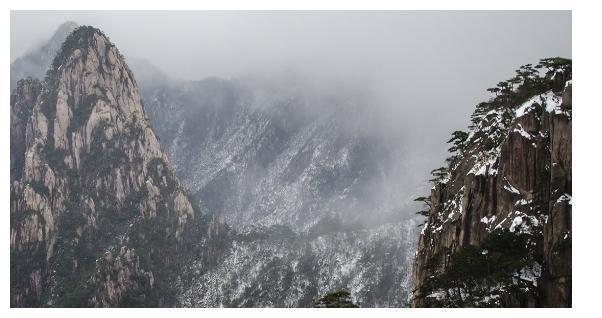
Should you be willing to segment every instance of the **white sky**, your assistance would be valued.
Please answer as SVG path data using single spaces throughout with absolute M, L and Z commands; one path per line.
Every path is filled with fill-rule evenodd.
M 392 126 L 398 125 L 400 134 L 412 135 L 416 142 L 442 155 L 447 147 L 443 143 L 452 130 L 465 129 L 475 105 L 488 97 L 485 89 L 512 76 L 520 65 L 537 62 L 540 58 L 555 56 L 571 57 L 571 11 L 409 11 L 301 12 L 273 11 L 269 12 L 175 11 L 11 11 L 11 61 L 32 47 L 49 38 L 59 24 L 69 20 L 98 27 L 104 31 L 126 57 L 131 56 L 147 59 L 173 77 L 188 79 L 200 79 L 210 76 L 235 77 L 251 73 L 267 73 L 285 69 L 302 72 L 312 78 L 347 80 L 369 87 L 379 99 L 374 101 L 374 110 L 383 113 Z

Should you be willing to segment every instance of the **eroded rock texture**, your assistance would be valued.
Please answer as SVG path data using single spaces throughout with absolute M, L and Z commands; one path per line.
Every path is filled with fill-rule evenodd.
M 201 259 L 211 241 L 204 237 L 209 228 L 219 232 L 223 226 L 194 207 L 173 171 L 146 117 L 134 77 L 117 49 L 102 32 L 91 27 L 79 27 L 67 37 L 52 64 L 42 85 L 31 79 L 21 81 L 11 99 L 11 144 L 15 144 L 11 157 L 11 232 L 10 239 L 11 261 L 11 306 L 167 306 L 176 304 L 172 284 L 179 267 L 192 258 Z
M 475 112 L 472 128 L 457 159 L 453 161 L 448 173 L 440 180 L 436 181 L 430 195 L 430 214 L 420 237 L 413 270 L 413 306 L 520 306 L 571 307 L 571 204 L 572 186 L 571 161 L 572 117 L 570 61 L 564 61 L 563 66 L 549 71 L 545 77 L 538 79 L 536 89 L 526 85 L 509 93 L 515 100 L 481 113 Z M 449 270 L 453 256 L 471 246 L 480 247 L 479 253 L 486 255 L 488 251 L 482 247 L 493 232 L 500 233 L 507 232 L 525 237 L 528 249 L 535 260 L 513 276 L 510 286 L 492 284 L 486 296 L 479 298 L 464 289 L 448 286 L 440 279 Z M 455 292 L 457 301 L 450 302 Z M 490 276 L 486 282 L 496 282 Z M 440 284 L 434 288 L 428 284 Z

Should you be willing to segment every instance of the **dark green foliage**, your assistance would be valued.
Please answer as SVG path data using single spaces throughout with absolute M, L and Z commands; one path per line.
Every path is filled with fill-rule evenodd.
M 176 177 L 173 173 L 168 167 L 167 163 L 161 158 L 154 158 L 148 163 L 147 168 L 152 179 L 158 184 L 154 184 L 159 187 L 162 193 L 173 193 L 176 189 L 177 185 L 177 181 Z M 163 177 L 165 177 L 165 181 L 163 181 Z
M 545 68 L 552 72 L 557 70 L 568 71 L 572 71 L 572 61 L 573 60 L 560 57 L 554 57 L 550 58 L 547 58 L 541 59 L 539 63 L 536 67 L 537 68 Z
M 448 174 L 448 168 L 444 167 L 440 167 L 431 171 L 431 176 L 432 174 L 433 178 L 429 180 L 430 182 L 437 183 L 445 179 L 445 178 Z
M 422 216 L 423 216 L 427 218 L 430 214 L 430 211 L 432 207 L 431 197 L 426 197 L 422 196 L 414 199 L 415 202 L 422 202 L 423 204 L 423 209 L 415 213 Z M 419 227 L 424 225 L 426 221 L 422 223 L 417 226 Z
M 466 142 L 469 144 L 476 140 L 480 140 L 482 144 L 482 150 L 487 151 L 496 147 L 502 142 L 510 123 L 514 116 L 514 109 L 518 106 L 532 97 L 545 92 L 558 86 L 553 75 L 560 71 L 563 80 L 567 80 L 571 78 L 572 69 L 571 64 L 571 60 L 557 57 L 543 59 L 535 66 L 528 64 L 521 66 L 516 72 L 517 75 L 507 81 L 498 83 L 497 87 L 487 90 L 495 95 L 490 101 L 479 103 L 471 117 L 472 124 L 468 127 L 475 132 L 474 137 Z M 538 69 L 545 68 L 548 70 L 545 76 L 541 76 Z M 489 130 L 485 136 L 479 129 L 489 127 Z M 497 115 L 501 115 L 501 121 L 498 122 Z
M 35 104 L 29 105 L 24 104 L 22 100 L 19 98 L 23 93 L 23 89 L 28 86 L 31 87 L 35 102 L 35 96 L 38 96 L 42 88 L 42 85 L 38 79 L 28 77 L 17 82 L 17 87 L 11 93 L 10 98 L 10 102 L 11 108 L 14 107 L 14 111 L 19 121 L 23 123 L 27 123 L 28 119 L 31 117 Z
M 498 95 L 501 90 L 499 87 L 495 87 L 493 88 L 488 88 L 487 91 L 496 95 Z
M 67 169 L 67 166 L 64 161 L 65 157 L 67 154 L 66 150 L 54 148 L 54 146 L 49 143 L 45 143 L 42 153 L 43 152 L 48 162 L 54 171 L 63 171 Z M 52 138 L 48 139 L 51 140 Z
M 453 146 L 447 150 L 450 152 L 462 151 L 469 134 L 467 132 L 461 131 L 454 131 L 451 138 L 446 142 L 449 143 L 453 143 Z
M 90 117 L 92 111 L 95 106 L 99 100 L 103 100 L 107 103 L 109 103 L 108 99 L 104 96 L 92 95 L 85 95 L 77 107 L 72 107 L 73 111 L 71 120 L 70 120 L 68 133 L 72 132 L 76 129 L 81 127 L 85 125 Z
M 105 131 L 108 127 L 109 123 L 103 122 L 93 128 L 91 139 L 90 151 L 81 155 L 81 169 L 88 180 L 96 180 L 96 178 L 104 177 L 110 175 L 113 168 L 120 167 L 128 163 L 129 161 L 126 153 L 114 142 L 106 140 Z
M 46 196 L 49 196 L 49 190 L 47 186 L 40 182 L 36 180 L 32 180 L 28 183 L 30 187 L 31 186 L 36 193 Z
M 521 82 L 522 80 L 522 85 L 524 86 L 529 85 L 533 82 L 538 81 L 539 79 L 538 71 L 534 68 L 533 68 L 532 64 L 527 64 L 522 66 L 517 70 L 516 71 L 516 80 L 515 80 L 517 84 Z
M 335 292 L 329 293 L 323 296 L 316 302 L 314 307 L 319 308 L 359 308 L 351 301 L 351 297 L 349 292 L 345 290 L 340 290 Z
M 125 131 L 116 129 L 117 122 L 106 120 L 99 123 L 91 133 L 90 148 L 81 147 L 79 166 L 70 168 L 64 162 L 69 152 L 55 147 L 51 136 L 44 145 L 37 144 L 38 150 L 65 186 L 53 191 L 64 196 L 64 201 L 53 201 L 53 209 L 62 202 L 65 206 L 54 220 L 55 228 L 52 257 L 46 259 L 46 242 L 34 242 L 17 251 L 11 251 L 11 293 L 16 295 L 25 289 L 31 291 L 32 278 L 28 273 L 41 272 L 42 289 L 40 297 L 30 296 L 22 304 L 30 306 L 85 307 L 92 305 L 91 299 L 103 291 L 99 285 L 104 281 L 117 279 L 120 269 L 115 262 L 121 262 L 131 270 L 125 282 L 125 294 L 116 306 L 134 307 L 147 306 L 176 306 L 174 281 L 183 265 L 198 257 L 217 262 L 217 251 L 228 250 L 221 245 L 229 243 L 226 238 L 202 240 L 206 237 L 208 220 L 195 206 L 194 218 L 189 217 L 185 226 L 178 224 L 178 217 L 174 216 L 173 197 L 178 191 L 184 191 L 166 163 L 160 158 L 151 161 L 147 167 L 149 174 L 147 180 L 159 188 L 156 217 L 140 217 L 140 209 L 149 196 L 144 182 L 138 191 L 131 191 L 132 184 L 125 185 L 123 201 L 117 198 L 117 193 L 111 185 L 117 168 L 126 173 L 141 175 L 143 168 L 143 156 L 136 156 L 136 145 L 144 142 L 144 118 L 139 114 L 134 114 L 134 120 L 126 122 Z M 46 75 L 46 80 L 40 96 L 40 111 L 49 119 L 48 136 L 53 135 L 59 79 L 74 51 L 79 49 L 84 63 L 88 52 L 93 47 L 100 48 L 93 43 L 95 34 L 104 35 L 93 27 L 80 27 L 67 37 Z M 69 141 L 73 132 L 86 124 L 94 107 L 101 99 L 108 104 L 107 93 L 98 85 L 93 93 L 76 98 L 69 96 L 67 101 L 71 117 L 67 133 Z M 36 211 L 15 211 L 11 210 L 11 229 L 23 218 L 37 212 L 42 231 L 46 231 L 44 218 Z M 49 189 L 43 183 L 31 182 L 27 185 L 46 197 L 50 195 Z M 126 261 L 120 252 L 126 250 L 133 251 L 134 259 Z M 109 252 L 115 256 L 114 261 L 105 261 L 102 256 Z M 151 289 L 147 273 L 154 273 L 154 285 Z M 17 201 L 14 197 L 24 194 L 11 191 L 11 202 Z M 99 72 L 104 72 L 105 63 L 101 60 Z M 18 116 L 32 116 L 29 112 Z M 181 230 L 176 240 L 176 229 Z M 106 50 L 113 44 L 107 43 Z
M 461 153 L 464 151 L 469 134 L 463 131 L 454 131 L 451 138 L 446 142 L 454 144 L 447 150 L 451 153 L 457 153 L 455 152 Z M 445 160 L 448 166 L 448 167 L 452 168 L 458 161 L 460 156 L 456 154 L 449 157 Z
M 537 268 L 543 263 L 543 239 L 542 228 L 531 224 L 530 233 L 514 233 L 507 230 L 500 229 L 488 234 L 481 246 L 465 246 L 454 251 L 441 251 L 428 259 L 425 268 L 428 275 L 422 285 L 420 293 L 425 301 L 424 306 L 443 307 L 473 307 L 496 306 L 508 307 L 527 306 L 526 301 L 538 301 L 535 283 L 521 275 L 521 270 Z M 464 175 L 474 163 L 472 158 L 486 159 L 492 151 L 499 147 L 506 137 L 514 119 L 516 108 L 533 97 L 549 91 L 560 92 L 566 83 L 572 76 L 571 60 L 558 57 L 543 59 L 535 66 L 528 64 L 521 66 L 516 72 L 516 76 L 487 90 L 495 95 L 488 101 L 479 103 L 471 117 L 470 134 L 460 131 L 452 132 L 452 137 L 448 142 L 454 145 L 448 150 L 454 154 L 446 160 L 449 166 L 436 169 L 430 173 L 435 177 L 429 181 L 436 183 L 442 182 L 450 169 L 452 175 Z M 529 111 L 535 113 L 540 118 L 544 111 L 543 106 L 536 102 Z M 539 69 L 547 69 L 546 75 L 541 76 Z M 417 214 L 428 215 L 425 211 L 421 211 Z M 424 196 L 415 201 L 424 201 Z M 466 170 L 458 172 L 458 167 Z
M 76 286 L 72 289 L 67 291 L 60 295 L 54 307 L 65 308 L 75 308 L 88 307 L 87 302 L 92 292 L 91 288 L 86 284 Z
M 431 263 L 427 264 L 435 272 L 438 265 L 438 259 L 444 258 L 449 260 L 444 272 L 427 278 L 420 291 L 422 295 L 427 296 L 436 292 L 446 295 L 437 301 L 434 297 L 427 297 L 426 306 L 447 307 L 511 306 L 510 302 L 515 301 L 522 293 L 535 291 L 535 286 L 532 282 L 521 277 L 520 273 L 523 269 L 532 267 L 541 258 L 531 244 L 535 238 L 531 234 L 515 233 L 505 230 L 498 229 L 490 234 L 481 246 L 468 245 L 453 253 L 445 252 L 434 256 Z M 493 297 L 500 300 L 493 303 L 484 300 Z

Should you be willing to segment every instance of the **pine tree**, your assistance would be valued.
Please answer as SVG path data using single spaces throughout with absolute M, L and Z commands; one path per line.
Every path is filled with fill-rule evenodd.
M 435 183 L 442 181 L 448 174 L 448 169 L 445 167 L 441 167 L 431 171 L 431 175 L 434 177 L 428 181 Z
M 329 293 L 323 296 L 315 303 L 314 307 L 317 308 L 360 308 L 351 301 L 351 297 L 349 292 L 345 290 L 340 290 L 335 292 Z
M 449 152 L 460 152 L 464 149 L 465 143 L 468 137 L 468 133 L 463 131 L 454 131 L 452 134 L 452 138 L 451 138 L 446 142 L 449 143 L 453 143 L 453 146 L 448 149 Z

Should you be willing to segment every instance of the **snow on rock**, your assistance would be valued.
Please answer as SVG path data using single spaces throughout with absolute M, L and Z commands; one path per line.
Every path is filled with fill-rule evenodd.
M 505 186 L 504 184 L 504 189 L 512 193 L 516 194 L 520 194 L 520 191 L 514 187 L 514 186 L 509 183 L 508 182 Z

